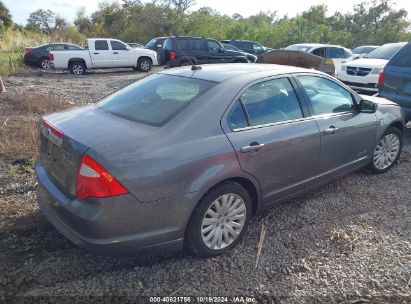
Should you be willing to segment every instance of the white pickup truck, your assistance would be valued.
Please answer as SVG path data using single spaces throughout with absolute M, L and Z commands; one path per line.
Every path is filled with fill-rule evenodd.
M 49 64 L 51 68 L 58 69 L 67 69 L 73 74 L 78 75 L 82 75 L 89 69 L 119 68 L 126 67 L 134 68 L 139 71 L 146 72 L 150 70 L 152 65 L 158 65 L 157 52 L 147 49 L 134 49 L 119 40 L 111 39 L 93 38 L 95 39 L 87 39 L 85 45 L 85 49 L 63 51 L 55 52 L 51 51 L 49 57 Z

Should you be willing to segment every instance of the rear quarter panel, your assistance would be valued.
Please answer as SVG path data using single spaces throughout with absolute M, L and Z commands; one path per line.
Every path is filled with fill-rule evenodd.
M 68 51 L 54 51 L 50 52 L 54 55 L 54 62 L 53 60 L 54 68 L 57 69 L 67 69 L 69 65 L 70 60 L 76 59 L 81 60 L 83 60 L 86 64 L 87 69 L 93 68 L 89 50 L 70 50 Z

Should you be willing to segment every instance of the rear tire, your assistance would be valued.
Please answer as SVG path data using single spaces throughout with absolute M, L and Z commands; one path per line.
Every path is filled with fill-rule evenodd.
M 40 59 L 39 63 L 39 67 L 43 69 L 48 69 L 49 67 L 49 59 L 45 57 L 44 57 Z
M 70 73 L 76 75 L 84 75 L 86 71 L 86 68 L 84 63 L 80 62 L 72 62 L 71 64 L 70 62 L 69 69 Z
M 141 72 L 149 72 L 151 69 L 152 65 L 151 61 L 147 58 L 139 58 L 137 64 L 137 70 Z
M 232 249 L 239 242 L 246 231 L 249 224 L 252 212 L 252 205 L 251 198 L 247 190 L 237 183 L 229 181 L 223 183 L 210 191 L 204 196 L 196 207 L 191 217 L 186 230 L 186 247 L 193 253 L 201 257 L 213 257 L 228 251 Z
M 368 167 L 373 173 L 378 174 L 386 172 L 390 170 L 397 162 L 400 157 L 402 149 L 403 141 L 403 135 L 400 130 L 394 127 L 389 127 L 385 132 L 379 140 L 374 150 L 371 161 Z

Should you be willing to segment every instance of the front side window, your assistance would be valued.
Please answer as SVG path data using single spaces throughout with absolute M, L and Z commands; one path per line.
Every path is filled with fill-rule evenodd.
M 157 74 L 138 81 L 126 87 L 107 97 L 97 104 L 97 107 L 124 118 L 135 121 L 155 126 L 160 126 L 167 122 L 197 99 L 202 94 L 213 87 L 216 83 L 199 79 Z
M 117 41 L 111 40 L 110 43 L 113 51 L 114 50 L 127 50 L 127 46 L 122 43 Z
M 220 44 L 213 40 L 207 40 L 207 45 L 209 50 L 213 52 L 217 52 L 222 49 Z
M 246 126 L 255 126 L 275 123 L 302 118 L 303 116 L 299 102 L 291 84 L 287 78 L 280 78 L 267 81 L 253 85 L 244 91 L 240 98 L 238 103 L 230 114 L 228 121 L 231 128 L 240 128 Z
M 95 50 L 109 50 L 108 43 L 106 40 L 96 40 L 95 43 Z
M 326 48 L 318 48 L 316 49 L 311 52 L 315 55 L 325 58 L 326 56 Z
M 303 87 L 308 97 L 314 111 L 314 115 L 340 113 L 355 110 L 355 105 L 351 93 L 344 88 L 332 81 L 322 77 L 305 75 L 297 77 Z

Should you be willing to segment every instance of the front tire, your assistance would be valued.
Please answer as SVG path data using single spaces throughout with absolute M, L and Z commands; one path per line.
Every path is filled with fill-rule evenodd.
M 383 173 L 389 171 L 393 167 L 400 157 L 403 143 L 403 135 L 400 130 L 394 127 L 389 127 L 386 131 L 382 136 L 378 142 L 374 150 L 371 161 L 369 165 L 369 168 L 373 173 L 378 174 Z
M 76 75 L 84 75 L 86 70 L 84 63 L 80 62 L 72 62 L 74 63 L 70 63 L 69 68 L 70 73 Z
M 151 62 L 148 58 L 140 58 L 137 63 L 137 70 L 141 72 L 147 72 L 151 70 L 152 63 Z
M 248 227 L 252 212 L 252 205 L 251 198 L 247 190 L 243 188 L 240 184 L 233 182 L 224 182 L 206 194 L 201 200 L 195 209 L 190 219 L 186 232 L 186 245 L 189 250 L 200 257 L 211 257 L 216 256 L 232 249 L 241 239 Z

